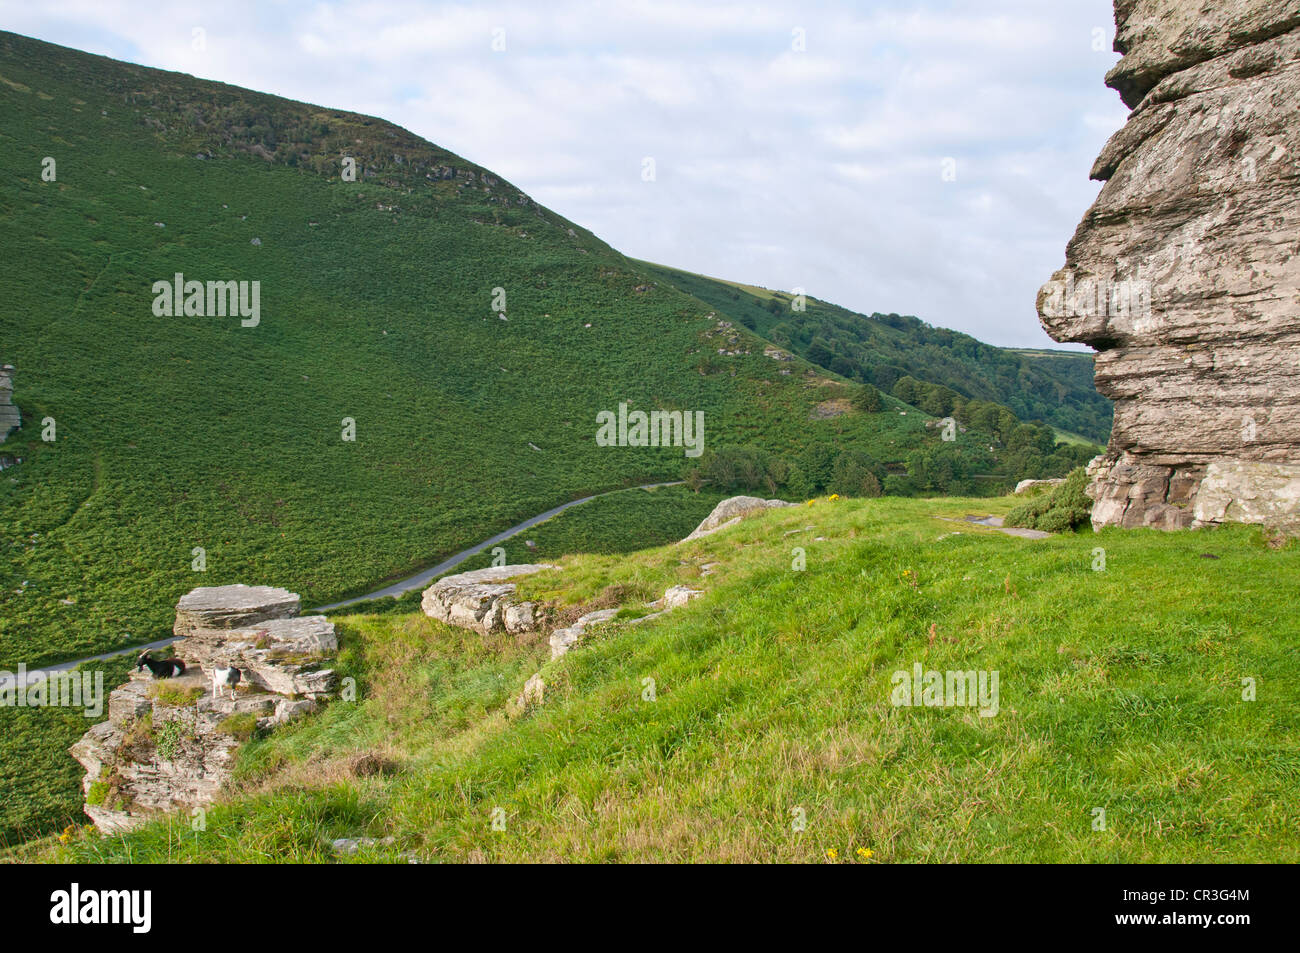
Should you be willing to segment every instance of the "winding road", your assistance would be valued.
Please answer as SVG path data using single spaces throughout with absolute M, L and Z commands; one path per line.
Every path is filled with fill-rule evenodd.
M 547 520 L 571 508 L 602 497 L 631 490 L 650 490 L 669 486 L 682 485 L 685 481 L 671 481 L 643 485 L 600 493 L 567 502 L 527 519 L 480 543 L 468 548 L 429 568 L 369 593 L 315 608 L 311 612 L 328 611 L 387 596 L 396 598 L 409 591 L 425 586 L 434 579 L 485 549 L 500 543 L 522 531 Z M 101 654 L 26 670 L 28 680 L 39 672 L 49 673 L 69 670 L 87 662 L 104 660 L 129 652 L 138 652 L 165 647 L 176 640 L 172 637 L 137 646 L 120 648 Z M 6 673 L 0 677 L 0 686 L 6 685 L 13 676 Z

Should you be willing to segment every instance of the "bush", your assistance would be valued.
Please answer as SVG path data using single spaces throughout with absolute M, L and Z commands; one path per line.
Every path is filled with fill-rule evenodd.
M 867 384 L 861 387 L 853 399 L 853 405 L 857 410 L 867 413 L 875 413 L 881 409 L 882 403 L 880 392 L 873 385 Z
M 875 472 L 876 468 L 870 458 L 861 452 L 851 451 L 844 451 L 835 460 L 830 488 L 834 492 L 847 497 L 879 497 L 882 492 L 880 479 Z
M 801 496 L 811 492 L 809 480 L 800 468 L 781 457 L 773 456 L 753 447 L 735 448 L 725 447 L 707 451 L 696 461 L 688 464 L 682 477 L 693 490 L 708 487 L 726 492 L 739 491 L 773 494 L 782 493 L 788 496 Z
M 1018 505 L 1009 512 L 1004 522 L 1005 526 L 1029 528 L 1058 533 L 1072 530 L 1087 523 L 1090 518 L 1092 502 L 1085 492 L 1088 481 L 1085 468 L 1080 467 L 1070 472 L 1063 483 L 1054 488 L 1050 493 L 1037 496 Z

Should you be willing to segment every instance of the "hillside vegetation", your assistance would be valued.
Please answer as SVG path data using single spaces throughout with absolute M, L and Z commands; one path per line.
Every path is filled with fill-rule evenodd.
M 748 329 L 822 367 L 850 379 L 858 380 L 913 403 L 910 395 L 896 392 L 899 381 L 908 377 L 945 390 L 968 401 L 992 402 L 1007 408 L 1021 422 L 1043 421 L 1064 432 L 1081 435 L 1095 444 L 1107 442 L 1113 412 L 1110 402 L 1095 390 L 1092 354 L 1061 351 L 998 348 L 962 333 L 930 325 L 913 316 L 877 313 L 867 316 L 804 294 L 802 311 L 792 308 L 794 294 L 731 283 L 651 263 L 641 263 L 654 275 L 709 304 Z M 929 411 L 940 417 L 951 412 L 951 400 L 947 410 L 938 405 Z
M 559 570 L 524 579 L 520 595 L 574 608 L 613 601 L 634 607 L 680 582 L 706 591 L 685 607 L 640 625 L 614 623 L 552 663 L 543 636 L 486 638 L 409 613 L 342 616 L 343 665 L 362 685 L 361 698 L 255 741 L 241 751 L 238 789 L 195 833 L 188 816 L 160 821 L 123 838 L 82 835 L 29 847 L 29 856 L 75 861 L 315 861 L 331 859 L 330 838 L 364 836 L 395 840 L 357 853 L 358 862 L 412 857 L 428 861 L 802 861 L 813 862 L 1004 861 L 1175 862 L 1300 860 L 1294 829 L 1300 820 L 1300 670 L 1294 607 L 1276 598 L 1300 574 L 1300 548 L 1273 549 L 1256 527 L 1180 533 L 1106 530 L 1027 541 L 960 521 L 968 511 L 1004 513 L 1013 501 L 885 499 L 829 501 L 767 512 L 704 539 L 623 556 L 566 556 Z M 997 671 L 1001 680 L 996 712 L 984 717 L 974 707 L 904 707 L 893 704 L 895 677 L 919 664 L 927 670 Z M 505 705 L 539 667 L 547 685 L 544 704 L 512 719 Z

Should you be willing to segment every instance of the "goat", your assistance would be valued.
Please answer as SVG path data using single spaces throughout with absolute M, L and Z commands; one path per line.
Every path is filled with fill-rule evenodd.
M 141 652 L 136 664 L 136 671 L 140 672 L 147 666 L 154 678 L 166 678 L 182 675 L 186 669 L 185 662 L 175 658 L 163 660 L 153 660 L 149 651 Z
M 236 689 L 242 678 L 242 674 L 238 668 L 231 666 L 223 668 L 214 666 L 212 673 L 213 697 L 219 697 L 220 688 L 224 686 L 230 689 L 231 699 L 235 697 Z

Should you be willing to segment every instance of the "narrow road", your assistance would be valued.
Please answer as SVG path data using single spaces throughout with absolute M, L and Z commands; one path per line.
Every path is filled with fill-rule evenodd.
M 570 501 L 529 518 L 490 538 L 458 553 L 430 568 L 367 594 L 308 610 L 318 612 L 340 608 L 386 596 L 397 597 L 411 590 L 425 586 L 435 578 L 480 552 L 503 541 L 568 509 L 614 493 L 625 492 L 629 489 L 650 490 L 669 486 L 682 485 L 685 481 L 670 481 L 605 492 Z M 68 670 L 87 662 L 104 660 L 127 652 L 138 652 L 161 648 L 171 644 L 175 638 L 166 638 L 143 645 L 119 648 L 109 652 L 27 670 L 27 680 L 38 673 L 49 673 Z M 0 688 L 16 677 L 4 672 L 0 677 Z
M 474 546 L 459 552 L 433 567 L 367 594 L 319 607 L 311 611 L 318 612 L 336 609 L 386 596 L 396 598 L 411 590 L 425 586 L 435 578 L 487 548 L 498 544 L 522 531 L 547 520 L 570 508 L 613 493 L 626 492 L 624 488 L 567 502 L 528 519 Z M 631 489 L 649 490 L 668 486 L 681 485 L 684 480 L 643 485 Z

